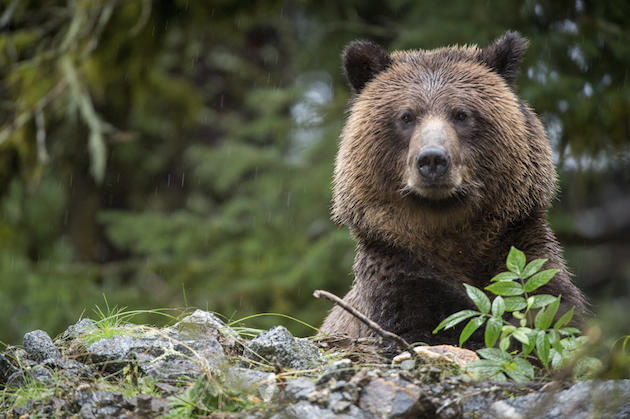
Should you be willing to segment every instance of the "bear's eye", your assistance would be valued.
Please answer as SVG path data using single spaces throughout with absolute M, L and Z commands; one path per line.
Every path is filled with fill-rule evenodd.
M 458 121 L 464 121 L 468 118 L 468 114 L 464 111 L 460 110 L 458 111 L 456 111 L 454 115 L 454 119 Z
M 403 123 L 408 124 L 412 123 L 414 120 L 414 116 L 409 111 L 405 111 L 400 117 L 400 119 Z

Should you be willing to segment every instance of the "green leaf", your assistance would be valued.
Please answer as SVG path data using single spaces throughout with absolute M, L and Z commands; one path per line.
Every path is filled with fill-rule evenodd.
M 530 308 L 534 309 L 543 307 L 548 305 L 553 302 L 556 298 L 554 296 L 546 294 L 539 294 L 532 296 L 533 302 L 530 307 Z
M 530 344 L 529 343 L 528 335 L 530 330 L 527 328 L 522 327 L 515 330 L 512 335 L 515 339 L 526 345 Z
M 547 366 L 549 362 L 550 352 L 550 345 L 549 340 L 547 334 L 543 331 L 538 331 L 536 338 L 536 354 L 539 360 L 546 366 Z
M 444 329 L 446 330 L 471 317 L 479 314 L 479 312 L 471 310 L 463 310 L 453 314 L 445 319 L 433 330 L 433 334 L 437 333 L 439 330 Z
M 559 271 L 558 269 L 549 269 L 540 272 L 533 276 L 526 282 L 525 287 L 525 292 L 530 292 L 535 290 L 548 283 Z
M 512 281 L 518 279 L 519 279 L 519 275 L 516 274 L 512 272 L 502 272 L 495 276 L 489 281 L 493 282 L 497 282 Z
M 485 359 L 503 362 L 511 362 L 513 358 L 511 355 L 498 349 L 494 348 L 484 348 L 476 351 L 481 357 Z
M 520 295 L 524 292 L 522 287 L 519 283 L 513 282 L 497 282 L 485 287 L 485 289 L 497 295 L 504 296 L 511 296 Z
M 567 328 L 562 328 L 558 330 L 562 335 L 572 335 L 579 334 L 582 332 L 578 329 L 573 327 L 569 327 Z
M 526 259 L 524 253 L 512 246 L 509 253 L 507 257 L 506 264 L 508 270 L 516 274 L 520 277 L 525 266 Z
M 509 364 L 509 367 L 505 368 L 505 373 L 511 378 L 518 382 L 524 382 L 532 380 L 534 376 L 534 368 L 529 362 L 524 359 L 520 358 L 514 358 L 512 363 Z
M 491 305 L 490 301 L 483 291 L 473 286 L 467 285 L 469 284 L 464 284 L 467 294 L 480 311 L 484 314 L 489 313 Z
M 511 343 L 511 340 L 510 335 L 506 335 L 508 336 L 503 336 L 501 337 L 499 347 L 501 351 L 506 352 L 508 349 Z
M 536 342 L 537 331 L 529 329 L 528 337 L 529 343 L 527 344 L 523 344 L 522 347 L 522 356 L 526 358 L 530 353 L 534 350 Z
M 559 307 L 560 301 L 560 295 L 553 302 L 539 311 L 535 318 L 535 327 L 540 330 L 544 330 L 549 328 Z
M 569 310 L 560 317 L 556 322 L 553 329 L 557 329 L 561 328 L 566 325 L 570 322 L 573 316 L 574 312 L 574 307 L 570 307 L 572 308 Z
M 503 298 L 504 297 L 498 296 L 493 300 L 492 307 L 492 312 L 493 316 L 500 317 L 504 314 L 505 310 L 505 302 Z
M 484 316 L 480 316 L 470 320 L 464 328 L 461 333 L 459 341 L 459 346 L 461 347 L 479 327 L 483 324 L 484 320 Z
M 502 324 L 501 320 L 495 317 L 488 318 L 485 331 L 485 344 L 487 348 L 491 348 L 495 345 L 501 331 Z
M 483 359 L 474 362 L 466 366 L 465 369 L 473 373 L 476 379 L 480 379 L 493 378 L 498 380 L 502 380 L 497 376 L 502 375 L 503 366 L 503 362 L 493 360 Z
M 523 278 L 527 278 L 539 271 L 548 259 L 535 259 L 527 264 L 527 265 L 524 269 L 522 275 Z
M 558 352 L 552 349 L 551 362 L 552 369 L 556 370 L 562 367 L 564 363 L 564 357 Z
M 509 297 L 504 299 L 505 307 L 505 311 L 511 312 L 520 310 L 524 309 L 527 305 L 526 300 L 522 297 Z

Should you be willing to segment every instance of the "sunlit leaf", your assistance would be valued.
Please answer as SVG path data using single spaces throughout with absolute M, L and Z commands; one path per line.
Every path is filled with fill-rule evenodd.
M 512 272 L 503 272 L 491 278 L 491 282 L 514 281 L 513 280 L 519 279 L 519 275 L 516 274 Z
M 540 272 L 531 277 L 525 284 L 525 292 L 531 292 L 535 290 L 548 283 L 559 271 L 558 269 L 549 269 Z
M 505 310 L 505 302 L 503 298 L 504 297 L 498 296 L 493 300 L 492 305 L 492 312 L 493 316 L 500 317 L 504 314 Z
M 487 314 L 490 310 L 491 305 L 489 299 L 484 292 L 477 288 L 468 284 L 464 284 L 467 294 L 480 311 L 484 314 Z
M 570 322 L 573 316 L 574 312 L 574 307 L 570 307 L 572 308 L 569 310 L 560 317 L 556 322 L 553 329 L 557 329 L 561 328 L 566 325 Z
M 524 278 L 527 278 L 539 271 L 548 259 L 535 259 L 527 264 L 527 265 L 524 269 L 521 276 Z
M 518 328 L 513 332 L 512 336 L 517 340 L 522 343 L 527 345 L 529 344 L 529 340 L 528 336 L 529 330 L 524 330 L 527 328 Z
M 550 349 L 550 345 L 547 334 L 543 331 L 538 331 L 536 338 L 536 354 L 541 362 L 546 366 L 549 362 Z
M 535 327 L 541 330 L 548 329 L 550 326 L 557 311 L 559 307 L 560 301 L 560 295 L 553 302 L 539 311 L 535 318 Z
M 505 352 L 495 348 L 484 348 L 476 351 L 481 357 L 485 359 L 503 362 L 508 362 L 512 361 L 512 356 Z
M 433 330 L 433 334 L 437 333 L 440 329 L 448 329 L 467 319 L 471 317 L 479 314 L 479 312 L 471 310 L 465 310 L 458 312 L 451 315 L 445 319 Z
M 520 276 L 521 276 L 523 270 L 525 266 L 526 259 L 524 253 L 514 247 L 511 247 L 510 251 L 507 257 L 506 264 L 508 270 Z
M 525 308 L 526 308 L 526 300 L 522 297 L 509 297 L 504 299 L 505 307 L 505 311 L 510 312 L 521 310 Z
M 485 287 L 485 289 L 497 295 L 504 296 L 511 296 L 520 295 L 524 292 L 522 287 L 519 283 L 511 282 L 497 282 Z
M 514 380 L 518 382 L 524 382 L 532 380 L 534 376 L 534 369 L 532 365 L 527 361 L 521 358 L 514 358 L 512 363 L 506 368 L 504 370 L 507 375 Z
M 534 309 L 543 307 L 548 305 L 553 302 L 556 298 L 554 296 L 546 294 L 538 294 L 531 297 L 529 298 L 532 298 L 533 302 L 530 307 L 530 308 Z

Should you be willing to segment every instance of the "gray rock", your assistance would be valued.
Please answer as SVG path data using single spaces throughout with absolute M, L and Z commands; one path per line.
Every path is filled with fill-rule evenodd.
M 269 402 L 276 395 L 278 388 L 276 381 L 276 375 L 272 373 L 268 373 L 239 367 L 230 367 L 225 374 L 225 385 L 241 392 L 250 393 L 258 393 L 265 402 Z
M 18 371 L 14 373 L 9 376 L 6 382 L 6 387 L 18 387 L 22 386 L 25 382 L 26 378 L 26 373 L 22 370 L 18 370 Z
M 283 411 L 271 417 L 274 419 L 332 419 L 344 417 L 335 413 L 330 410 L 319 407 L 306 401 L 301 401 L 293 405 L 287 406 Z
M 4 385 L 8 380 L 10 376 L 17 372 L 18 372 L 18 368 L 15 367 L 10 361 L 8 357 L 3 354 L 0 354 L 0 386 Z
M 61 358 L 61 355 L 59 351 L 55 346 L 50 337 L 44 330 L 35 330 L 24 335 L 23 342 L 24 347 L 30 358 L 36 361 L 41 361 L 48 358 Z
M 315 384 L 309 379 L 305 377 L 300 377 L 292 380 L 289 380 L 284 389 L 283 394 L 285 398 L 289 401 L 293 401 L 306 400 L 310 394 L 316 390 Z
M 243 355 L 247 358 L 260 362 L 268 362 L 275 366 L 296 370 L 303 370 L 316 367 L 323 362 L 320 352 L 316 345 L 304 338 L 296 338 L 291 335 L 287 329 L 282 326 L 277 326 L 261 334 L 246 344 Z
M 131 363 L 137 363 L 141 370 L 159 380 L 176 381 L 184 376 L 194 378 L 204 373 L 219 370 L 225 362 L 225 357 L 221 346 L 214 337 L 206 335 L 193 339 L 178 339 L 148 331 L 135 336 L 118 335 L 107 339 L 102 339 L 89 346 L 88 351 L 92 362 L 108 372 L 112 373 L 118 371 Z
M 198 339 L 204 336 L 209 335 L 216 337 L 220 335 L 235 340 L 238 338 L 238 334 L 215 315 L 209 312 L 197 309 L 190 315 L 185 317 L 174 325 L 165 329 L 166 333 L 174 333 L 183 339 Z
M 413 418 L 421 416 L 421 412 L 418 402 L 420 395 L 420 388 L 410 383 L 406 385 L 382 378 L 378 378 L 370 381 L 370 383 L 364 388 L 360 398 L 360 407 L 367 413 L 375 417 L 382 418 Z
M 90 331 L 96 329 L 96 325 L 94 321 L 86 318 L 81 320 L 75 324 L 70 326 L 64 331 L 62 335 L 62 339 L 67 340 L 76 339 L 87 334 Z
M 87 351 L 89 355 L 91 363 L 107 372 L 115 373 L 131 363 L 130 350 L 138 344 L 135 338 L 130 336 L 118 335 L 110 338 L 100 339 L 89 346 Z
M 119 393 L 105 391 L 95 390 L 88 395 L 90 396 L 84 399 L 79 412 L 79 417 L 88 419 L 95 418 L 118 417 L 122 409 L 127 408 L 133 408 L 130 404 L 124 400 L 123 396 Z
M 329 380 L 333 378 L 337 380 L 349 380 L 352 376 L 354 374 L 354 370 L 352 362 L 350 359 L 342 359 L 335 362 L 328 366 L 316 381 L 316 385 L 322 385 L 329 381 Z
M 42 365 L 38 365 L 30 370 L 30 376 L 37 381 L 41 383 L 49 386 L 53 386 L 55 384 L 53 374 L 50 370 Z
M 49 358 L 41 363 L 40 365 L 61 372 L 65 377 L 70 378 L 89 378 L 93 370 L 88 366 L 82 363 L 72 359 L 63 358 L 55 359 Z
M 506 400 L 495 402 L 487 413 L 486 418 L 516 419 L 533 417 L 548 419 L 584 419 L 596 417 L 616 418 L 620 419 L 630 417 L 630 380 L 616 380 L 602 381 L 590 380 L 588 381 L 580 382 L 565 390 L 553 393 L 549 392 L 542 392 Z

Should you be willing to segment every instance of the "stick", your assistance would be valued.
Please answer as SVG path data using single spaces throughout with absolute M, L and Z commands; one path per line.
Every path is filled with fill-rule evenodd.
M 322 290 L 315 290 L 313 294 L 314 298 L 319 298 L 323 297 L 335 303 L 383 337 L 391 340 L 398 344 L 400 347 L 409 352 L 412 358 L 417 359 L 419 357 L 412 346 L 403 338 L 391 332 L 385 330 L 379 325 L 335 295 L 329 292 Z

